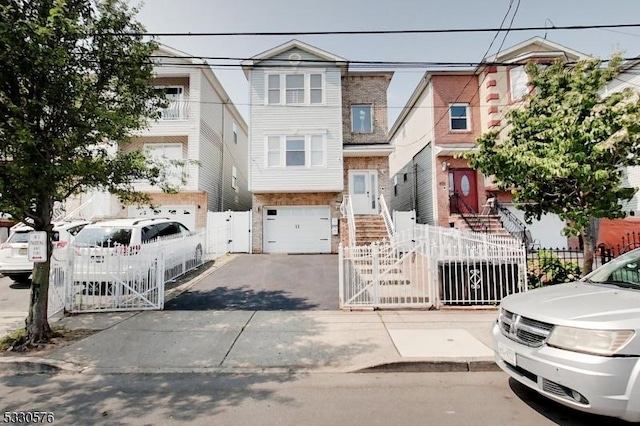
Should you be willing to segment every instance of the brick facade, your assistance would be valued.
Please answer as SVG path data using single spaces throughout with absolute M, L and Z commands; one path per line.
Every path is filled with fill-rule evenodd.
M 342 77 L 342 96 L 343 108 L 342 112 L 343 128 L 343 139 L 345 145 L 354 144 L 388 144 L 387 91 L 393 73 L 350 73 Z M 351 105 L 371 104 L 373 108 L 373 133 L 352 133 Z
M 435 128 L 434 133 L 436 144 L 441 145 L 452 143 L 463 143 L 474 142 L 477 137 L 481 134 L 481 128 L 479 90 L 478 76 L 474 74 L 464 74 L 462 75 L 434 75 L 432 81 L 433 87 Z M 449 105 L 455 103 L 468 103 L 470 108 L 470 130 L 466 131 L 451 131 L 450 126 Z

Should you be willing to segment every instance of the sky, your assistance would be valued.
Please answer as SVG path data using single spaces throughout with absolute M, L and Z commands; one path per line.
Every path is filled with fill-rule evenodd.
M 144 24 L 148 32 L 221 32 L 226 33 L 249 32 L 344 31 L 479 28 L 498 28 L 510 7 L 504 27 L 522 27 L 619 24 L 640 24 L 640 0 L 483 0 L 315 0 L 146 0 L 145 4 L 137 0 L 129 1 L 140 9 L 137 19 Z M 537 35 L 583 53 L 604 58 L 621 51 L 625 57 L 640 56 L 640 27 L 616 29 L 560 30 L 484 33 L 281 36 L 256 36 L 160 37 L 157 41 L 196 56 L 248 58 L 295 38 L 351 61 L 379 61 L 480 62 L 495 38 L 488 55 L 496 53 L 502 44 L 501 51 Z M 395 71 L 388 93 L 389 123 L 390 128 L 426 70 L 403 68 L 387 70 Z M 208 60 L 218 78 L 243 116 L 247 120 L 249 92 L 247 80 L 240 67 L 215 67 L 222 61 Z

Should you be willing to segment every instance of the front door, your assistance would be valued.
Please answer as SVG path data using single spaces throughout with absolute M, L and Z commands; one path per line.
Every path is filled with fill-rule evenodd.
M 354 214 L 378 214 L 377 190 L 378 186 L 378 175 L 376 170 L 349 170 L 349 193 L 351 198 Z
M 449 171 L 449 184 L 450 206 L 450 213 L 459 213 L 462 211 L 466 212 L 469 206 L 474 212 L 478 213 L 478 199 L 476 173 L 473 169 L 455 169 Z

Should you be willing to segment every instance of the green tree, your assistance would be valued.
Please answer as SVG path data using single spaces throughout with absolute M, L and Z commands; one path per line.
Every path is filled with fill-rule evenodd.
M 139 36 L 122 36 L 123 33 L 142 33 L 145 29 L 133 19 L 137 10 L 129 8 L 124 0 L 2 0 L 0 7 L 0 211 L 51 235 L 54 203 L 91 189 L 108 190 L 126 202 L 149 202 L 148 195 L 134 191 L 134 180 L 147 179 L 150 183 L 162 186 L 162 166 L 147 161 L 142 152 L 121 153 L 117 148 L 127 141 L 132 131 L 145 127 L 164 103 L 163 96 L 157 94 L 151 84 L 153 68 L 149 57 L 158 45 Z M 49 243 L 49 261 L 34 266 L 24 346 L 47 341 L 53 334 L 47 320 L 47 310 L 51 248 Z
M 526 68 L 530 78 L 529 84 L 532 90 L 525 98 L 523 104 L 507 112 L 507 129 L 503 138 L 497 130 L 484 134 L 478 140 L 478 150 L 467 155 L 470 165 L 493 177 L 500 189 L 511 190 L 515 204 L 524 211 L 528 223 L 546 213 L 557 214 L 567 225 L 564 230 L 566 235 L 581 235 L 584 243 L 584 273 L 591 272 L 593 265 L 592 220 L 599 218 L 617 218 L 625 216 L 620 202 L 630 199 L 638 189 L 623 187 L 622 182 L 626 167 L 640 164 L 640 105 L 637 95 L 629 89 L 604 95 L 602 89 L 620 74 L 622 59 L 615 55 L 605 68 L 598 59 L 583 60 L 570 67 L 560 61 L 544 68 L 531 62 Z

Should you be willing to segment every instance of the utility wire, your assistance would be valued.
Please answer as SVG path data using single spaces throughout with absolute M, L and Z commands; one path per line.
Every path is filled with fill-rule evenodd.
M 207 37 L 240 36 L 287 36 L 306 35 L 310 36 L 325 35 L 365 35 L 388 34 L 429 34 L 452 33 L 477 33 L 503 31 L 503 28 L 451 28 L 449 29 L 419 29 L 397 30 L 363 30 L 341 31 L 291 31 L 269 32 L 107 32 L 107 34 L 119 36 L 137 36 L 164 37 Z M 624 24 L 577 25 L 554 26 L 552 27 L 542 26 L 516 27 L 510 29 L 511 32 L 530 31 L 573 30 L 606 29 L 635 28 L 640 27 L 640 23 L 628 23 Z

